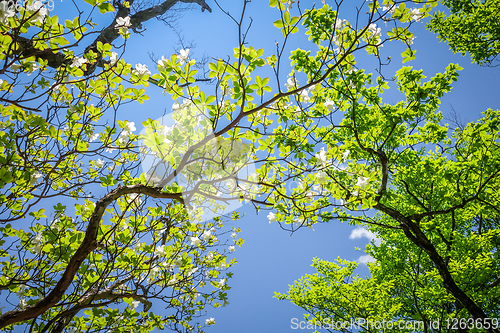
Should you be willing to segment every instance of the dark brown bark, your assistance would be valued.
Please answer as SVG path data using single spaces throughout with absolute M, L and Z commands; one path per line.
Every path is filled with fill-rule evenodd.
M 435 247 L 416 223 L 409 218 L 403 215 L 400 212 L 379 203 L 374 207 L 378 210 L 390 216 L 399 222 L 405 234 L 405 236 L 426 253 L 435 265 L 443 281 L 443 285 L 448 292 L 455 297 L 460 304 L 469 312 L 474 319 L 484 319 L 488 318 L 482 309 L 461 289 L 456 284 L 442 256 L 440 256 Z M 497 333 L 497 329 L 489 328 L 488 332 L 493 333 Z
M 144 22 L 164 14 L 178 3 L 194 3 L 199 5 L 203 11 L 212 11 L 210 7 L 206 4 L 205 0 L 167 0 L 158 5 L 143 10 L 136 13 L 131 16 L 131 25 L 130 29 L 134 30 L 140 28 Z M 19 50 L 17 54 L 23 57 L 29 57 L 34 56 L 48 61 L 48 65 L 53 68 L 57 68 L 71 60 L 65 58 L 65 56 L 62 52 L 53 53 L 51 49 L 41 50 L 34 48 L 33 41 L 27 38 L 19 36 L 12 36 L 19 44 Z M 96 39 L 89 45 L 85 49 L 85 54 L 91 50 L 97 53 L 97 42 L 110 43 L 120 37 L 119 31 L 115 28 L 117 18 L 129 16 L 131 10 L 118 4 L 118 9 L 112 23 L 102 30 Z M 99 57 L 94 65 L 87 65 L 87 75 L 93 74 L 97 66 L 102 67 L 103 63 L 102 58 Z

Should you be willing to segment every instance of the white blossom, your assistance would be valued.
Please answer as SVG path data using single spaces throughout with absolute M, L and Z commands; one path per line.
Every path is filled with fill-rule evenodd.
M 294 77 L 290 77 L 287 79 L 287 83 L 285 83 L 286 88 L 289 90 L 295 89 L 298 85 L 299 84 L 298 79 L 297 81 Z
M 369 25 L 368 30 L 370 34 L 376 38 L 380 38 L 381 36 L 381 28 L 377 27 L 377 25 L 373 23 Z
M 4 1 L 0 2 L 0 23 L 6 25 L 8 24 L 8 18 L 13 17 L 15 14 L 15 10 L 14 12 L 13 7 L 9 6 L 9 4 L 7 1 Z
M 229 246 L 229 248 L 228 248 L 230 252 L 234 252 L 235 250 L 235 246 Z
M 156 247 L 155 253 L 154 251 L 155 256 L 164 256 L 166 254 L 165 250 L 165 246 L 163 245 Z
M 334 102 L 330 100 L 327 100 L 324 104 L 325 108 L 326 106 L 331 112 L 335 106 Z
M 110 60 L 110 64 L 113 66 L 114 65 L 118 62 L 118 54 L 115 52 L 111 52 Z
M 89 137 L 89 141 L 92 142 L 98 139 L 100 135 L 99 133 L 95 133 L 93 134 Z
M 303 217 L 297 217 L 294 219 L 294 223 L 299 226 L 300 226 L 305 222 L 305 218 Z
M 124 33 L 128 33 L 128 27 L 129 29 L 132 25 L 131 22 L 131 18 L 128 16 L 124 17 L 118 17 L 116 20 L 115 28 L 120 30 L 120 31 Z
M 412 20 L 416 20 L 414 21 L 419 22 L 422 18 L 422 14 L 421 14 L 419 9 L 417 8 L 412 8 L 411 11 Z
M 389 4 L 390 5 L 384 5 L 382 8 L 383 11 L 385 11 L 390 14 L 394 14 L 396 9 L 397 8 L 393 5 Z
M 211 318 L 205 320 L 205 324 L 208 326 L 213 325 L 215 324 L 215 320 L 212 316 Z
M 218 281 L 219 288 L 222 288 L 226 283 L 226 279 L 224 278 Z
M 139 63 L 135 65 L 135 70 L 134 68 L 133 73 L 137 75 L 140 78 L 151 75 L 151 73 L 149 70 L 147 65 L 144 65 Z
M 37 183 L 38 183 L 39 179 L 40 178 L 44 175 L 43 174 L 37 171 L 36 171 L 31 175 L 30 184 L 33 185 Z
M 142 203 L 142 199 L 140 197 L 141 194 L 139 193 L 133 193 L 135 194 L 131 194 L 130 197 L 131 201 L 134 202 L 139 205 Z
M 175 266 L 178 267 L 182 267 L 182 266 L 184 262 L 182 258 L 177 258 L 174 263 L 175 263 Z
M 350 150 L 346 150 L 342 155 L 343 159 L 343 161 L 346 161 L 350 153 Z
M 141 242 L 137 242 L 134 246 L 133 252 L 134 251 L 137 255 L 140 250 L 141 250 L 142 244 Z
M 322 183 L 326 181 L 327 174 L 325 173 L 327 172 L 321 171 L 316 174 L 316 177 L 319 183 Z
M 47 9 L 42 2 L 43 1 L 36 1 L 31 5 L 27 6 L 26 8 L 30 13 L 30 14 L 34 16 L 31 18 L 31 22 L 34 23 L 38 22 L 42 23 L 45 17 L 48 13 Z
M 112 153 L 117 149 L 113 147 L 107 147 L 105 150 L 105 152 Z
M 138 307 L 140 303 L 140 301 L 134 301 L 136 300 L 132 301 L 132 306 L 134 309 Z
M 199 268 L 197 267 L 195 267 L 191 269 L 187 274 L 189 276 L 191 276 L 199 270 Z
M 166 269 L 170 271 L 172 271 L 175 266 L 176 265 L 174 265 L 170 263 L 165 261 L 165 262 L 162 263 L 162 266 Z
M 326 152 L 324 148 L 321 148 L 320 152 L 315 154 L 315 156 L 317 160 L 317 164 L 318 164 L 321 166 L 326 166 L 327 162 L 327 157 Z
M 355 67 L 351 67 L 345 71 L 347 74 L 351 74 L 358 71 L 357 70 Z
M 162 127 L 161 132 L 164 136 L 166 136 L 172 133 L 173 129 L 174 129 L 175 125 L 174 125 L 170 127 L 165 125 L 165 126 Z M 168 141 L 170 140 L 166 139 L 164 140 Z
M 270 212 L 267 216 L 267 217 L 269 221 L 269 223 L 275 222 L 276 220 L 276 215 L 272 212 Z
M 179 54 L 178 57 L 179 60 L 181 65 L 183 65 L 187 62 L 189 57 L 190 49 L 181 49 Z
M 201 237 L 203 240 L 208 241 L 211 239 L 212 235 L 210 230 L 208 230 L 204 232 Z
M 28 286 L 24 284 L 21 284 L 20 287 L 20 289 L 16 294 L 20 297 L 24 296 L 26 292 L 26 289 L 28 289 Z
M 35 252 L 37 253 L 41 253 L 42 249 L 43 235 L 40 233 L 38 233 L 34 238 L 32 242 L 34 247 Z
M 99 158 L 99 159 L 94 162 L 95 166 L 98 168 L 102 168 L 104 166 L 104 162 L 103 160 Z
M 368 182 L 369 178 L 367 177 L 358 177 L 356 186 L 358 186 L 362 189 L 366 189 L 367 185 L 368 187 Z
M 135 124 L 134 122 L 130 122 L 128 120 L 123 129 L 123 130 L 126 134 L 124 135 L 129 135 L 133 133 L 136 129 Z
M 23 309 L 27 306 L 27 303 L 25 298 L 24 297 L 20 297 L 22 298 L 19 298 L 19 307 Z
M 191 236 L 193 237 L 189 237 L 189 239 L 191 243 L 192 246 L 198 246 L 201 242 L 201 240 L 196 236 Z
M 175 274 L 169 281 L 167 284 L 167 285 L 171 286 L 177 283 L 178 281 L 176 277 L 175 278 Z
M 310 98 L 309 93 L 307 89 L 305 89 L 300 92 L 300 96 L 302 100 L 304 103 L 308 103 L 310 100 Z
M 158 59 L 158 66 L 163 67 L 167 65 L 167 63 L 168 59 L 164 58 L 164 57 L 163 55 L 159 61 Z
M 83 57 L 74 57 L 70 66 L 71 67 L 75 67 L 79 68 L 85 63 L 87 63 L 87 59 Z

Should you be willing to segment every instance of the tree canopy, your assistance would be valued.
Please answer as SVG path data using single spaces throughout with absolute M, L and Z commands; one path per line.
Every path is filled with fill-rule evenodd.
M 500 29 L 498 23 L 500 19 L 500 3 L 498 0 L 478 1 L 467 1 L 445 0 L 441 2 L 448 8 L 449 12 L 448 16 L 444 11 L 439 11 L 433 14 L 432 18 L 428 25 L 428 29 L 436 33 L 441 40 L 449 44 L 451 50 L 456 53 L 464 54 L 468 53 L 471 57 L 473 62 L 483 65 L 497 65 L 495 60 L 500 52 Z
M 238 213 L 222 214 L 226 205 L 248 201 L 258 210 L 269 210 L 268 219 L 293 232 L 318 223 L 339 220 L 367 226 L 382 240 L 367 249 L 376 261 L 370 265 L 372 277 L 352 278 L 356 264 L 340 260 L 336 263 L 314 260 L 319 274 L 302 279 L 286 294 L 277 295 L 306 309 L 315 321 L 328 318 L 417 319 L 424 321 L 470 318 L 479 323 L 498 316 L 498 174 L 498 111 L 486 110 L 482 120 L 452 129 L 441 121 L 440 98 L 451 89 L 461 67 L 453 63 L 428 79 L 422 71 L 405 65 L 390 78 L 383 76 L 382 46 L 396 44 L 404 64 L 415 59 L 413 24 L 431 15 L 436 1 L 361 1 L 357 7 L 338 1 L 304 9 L 292 0 L 270 0 L 277 16 L 273 24 L 284 36 L 273 51 L 250 46 L 244 17 L 251 0 L 243 0 L 241 15 L 226 14 L 234 22 L 238 43 L 229 57 L 212 59 L 208 64 L 209 86 L 197 80 L 197 62 L 186 48 L 158 60 L 155 68 L 127 63 L 126 43 L 151 18 L 165 19 L 178 3 L 195 3 L 203 10 L 213 10 L 203 0 L 161 1 L 155 2 L 87 0 L 76 18 L 59 19 L 40 0 L 13 7 L 10 2 L 0 2 L 1 64 L 0 232 L 1 294 L 0 330 L 11 331 L 18 327 L 30 332 L 147 332 L 165 328 L 180 332 L 202 331 L 215 323 L 212 317 L 199 324 L 207 308 L 226 305 L 232 266 L 237 262 L 230 253 L 243 244 L 238 227 L 224 227 L 225 221 L 238 219 Z M 172 123 L 163 118 L 145 119 L 138 134 L 139 124 L 120 118 L 119 109 L 129 103 L 145 103 L 150 89 L 160 89 L 172 98 Z M 367 55 L 379 63 L 378 73 L 368 73 L 356 60 Z M 392 86 L 397 87 L 402 97 L 396 104 L 383 103 L 382 94 Z M 310 43 L 290 52 L 286 45 L 295 37 L 306 35 Z M 113 21 L 100 29 L 95 16 L 113 12 Z M 300 185 L 292 189 L 286 185 L 293 181 Z M 382 296 L 373 301 L 374 292 Z

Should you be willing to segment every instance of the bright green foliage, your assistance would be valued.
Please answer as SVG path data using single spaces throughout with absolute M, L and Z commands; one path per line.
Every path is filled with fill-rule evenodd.
M 458 319 L 479 321 L 483 320 L 458 290 L 480 307 L 486 318 L 498 318 L 500 302 L 499 266 L 500 228 L 497 208 L 500 204 L 500 197 L 496 189 L 500 186 L 500 111 L 486 110 L 482 119 L 451 131 L 448 127 L 440 124 L 442 116 L 438 109 L 440 97 L 450 89 L 460 67 L 451 64 L 445 72 L 427 80 L 421 72 L 405 66 L 396 73 L 395 82 L 406 98 L 394 105 L 384 104 L 375 85 L 366 87 L 370 76 L 361 72 L 356 73 L 355 91 L 347 95 L 341 83 L 330 83 L 335 93 L 333 98 L 344 116 L 340 123 L 316 129 L 329 149 L 308 160 L 315 165 L 315 177 L 302 175 L 304 185 L 293 199 L 279 199 L 276 219 L 286 221 L 285 212 L 295 211 L 309 221 L 316 219 L 312 212 L 330 210 L 319 215 L 325 220 L 334 219 L 365 222 L 367 227 L 379 237 L 381 243 L 368 245 L 367 252 L 377 261 L 369 265 L 371 278 L 359 278 L 352 273 L 357 264 L 340 260 L 336 263 L 315 260 L 313 265 L 319 274 L 305 276 L 294 284 L 286 294 L 276 294 L 280 300 L 288 299 L 308 312 L 306 319 L 312 321 L 348 322 L 361 320 L 376 322 L 417 320 L 429 325 L 438 320 L 442 327 L 433 331 L 446 332 L 446 324 Z M 380 212 L 374 217 L 351 215 L 346 212 L 364 210 L 372 208 Z M 380 327 L 361 325 L 365 332 L 384 332 Z M 408 332 L 425 332 L 423 325 L 420 329 L 410 328 Z M 470 332 L 484 332 L 479 328 Z M 314 178 L 319 185 L 314 189 Z
M 441 11 L 434 13 L 432 18 L 427 28 L 437 34 L 441 41 L 448 43 L 452 51 L 464 55 L 468 53 L 471 57 L 473 63 L 484 64 L 492 64 L 500 52 L 500 0 L 473 1 L 467 0 L 443 0 L 442 3 L 449 9 L 451 13 L 447 14 Z
M 461 68 L 451 63 L 445 71 L 429 79 L 419 70 L 403 66 L 392 79 L 403 97 L 400 102 L 391 105 L 383 102 L 381 94 L 390 86 L 381 76 L 375 79 L 363 70 L 356 70 L 353 55 L 345 56 L 345 63 L 326 73 L 321 88 L 315 84 L 295 98 L 299 107 L 291 106 L 292 99 L 276 104 L 281 124 L 273 133 L 287 135 L 287 140 L 278 134 L 270 145 L 278 148 L 280 159 L 288 163 L 267 163 L 264 173 L 268 175 L 267 181 L 277 186 L 268 195 L 276 210 L 267 217 L 295 229 L 322 221 L 336 219 L 364 224 L 380 238 L 381 244 L 368 245 L 367 252 L 377 260 L 370 266 L 371 278 L 360 278 L 352 275 L 356 264 L 340 260 L 335 263 L 315 260 L 313 265 L 319 273 L 307 276 L 295 283 L 286 294 L 277 294 L 278 299 L 288 299 L 308 312 L 306 319 L 314 323 L 326 320 L 341 322 L 364 319 L 374 322 L 420 320 L 424 326 L 407 328 L 408 332 L 427 332 L 432 322 L 439 320 L 441 325 L 436 332 L 445 332 L 447 323 L 462 319 L 470 329 L 472 319 L 476 328 L 488 318 L 498 319 L 500 285 L 498 275 L 500 264 L 498 253 L 500 229 L 498 217 L 500 174 L 500 111 L 486 110 L 483 118 L 462 128 L 451 129 L 441 123 L 440 98 L 451 89 Z M 291 53 L 295 72 L 305 71 L 312 82 L 321 65 L 305 51 L 298 50 Z M 326 30 L 318 29 L 311 39 L 318 45 L 330 38 Z M 393 16 L 406 20 L 402 4 L 390 10 Z M 404 30 L 394 29 L 390 35 L 409 42 Z M 299 87 L 293 72 L 288 84 L 290 90 Z M 291 190 L 282 184 L 293 180 L 300 184 Z M 365 331 L 383 332 L 382 328 L 362 326 Z M 378 211 L 375 217 L 364 215 L 371 209 Z M 403 54 L 404 61 L 411 60 L 412 56 Z
M 98 41 L 82 55 L 76 46 L 96 24 L 78 17 L 59 24 L 59 19 L 32 7 L 9 13 L 1 29 L 2 91 L 0 149 L 0 266 L 0 290 L 6 291 L 9 304 L 0 314 L 0 327 L 4 330 L 32 328 L 37 331 L 77 331 L 146 332 L 166 328 L 181 331 L 202 331 L 196 320 L 207 306 L 227 305 L 227 281 L 232 275 L 223 271 L 236 263 L 226 255 L 244 242 L 234 229 L 230 237 L 223 234 L 223 217 L 203 221 L 207 209 L 219 214 L 229 203 L 247 201 L 274 208 L 267 218 L 291 230 L 336 218 L 355 221 L 359 211 L 375 208 L 392 218 L 381 222 L 395 228 L 403 241 L 402 232 L 418 247 L 426 237 L 435 246 L 424 249 L 434 262 L 444 252 L 443 241 L 457 232 L 459 225 L 481 215 L 490 220 L 496 202 L 497 170 L 497 112 L 489 111 L 482 125 L 473 125 L 449 138 L 447 127 L 440 124 L 439 98 L 450 89 L 460 67 L 452 64 L 443 72 L 427 80 L 422 71 L 403 66 L 393 78 L 404 99 L 395 105 L 383 104 L 381 96 L 390 83 L 357 67 L 355 53 L 363 50 L 377 59 L 382 45 L 395 40 L 403 43 L 402 62 L 413 60 L 411 24 L 427 16 L 435 3 L 416 1 L 417 7 L 407 7 L 407 1 L 363 1 L 355 24 L 341 17 L 341 5 L 297 11 L 292 0 L 270 0 L 278 18 L 273 25 L 282 31 L 285 43 L 303 29 L 312 44 L 290 52 L 292 70 L 286 78 L 279 77 L 285 49 L 279 44 L 276 54 L 249 45 L 242 34 L 232 56 L 209 63 L 209 77 L 214 79 L 213 93 L 205 93 L 196 82 L 196 62 L 187 51 L 161 58 L 154 70 L 140 64 L 133 66 L 118 56 L 119 47 Z M 143 119 L 144 131 L 137 135 L 133 121 L 116 119 L 122 104 L 148 101 L 147 89 L 160 88 L 174 100 L 171 127 L 159 120 Z M 373 288 L 389 297 L 396 287 L 392 280 L 354 280 L 354 285 L 340 284 L 354 269 L 352 263 L 338 273 L 339 265 L 315 262 L 322 275 L 332 271 L 330 282 L 348 291 Z M 473 261 L 460 262 L 468 256 L 450 255 L 445 267 L 433 272 L 427 256 L 422 261 L 439 288 L 439 278 L 448 272 L 461 288 L 477 302 L 487 299 L 483 292 L 465 288 L 456 267 L 475 267 Z M 478 233 L 477 244 L 484 246 L 484 262 L 492 266 L 496 234 L 492 231 L 484 240 Z M 115 37 L 131 38 L 129 19 L 116 16 Z M 369 305 L 368 310 L 386 309 L 385 317 L 400 310 L 397 304 L 383 299 Z M 112 11 L 109 1 L 88 0 L 95 13 Z M 456 290 L 440 290 L 444 301 L 456 296 Z M 387 33 L 381 31 L 380 19 L 390 24 Z M 445 219 L 454 210 L 460 223 Z M 434 224 L 442 218 L 448 229 L 440 229 Z M 465 241 L 466 227 L 454 239 Z M 495 308 L 493 302 L 484 306 L 485 312 Z M 366 293 L 359 291 L 360 298 L 370 302 Z M 127 13 L 129 6 L 113 3 Z M 430 196 L 426 187 L 430 182 L 434 189 Z M 287 185 L 293 181 L 299 184 L 291 190 Z
M 10 15 L 6 25 L 1 25 L 2 61 L 0 87 L 2 91 L 0 147 L 0 288 L 3 292 L 0 313 L 2 332 L 29 326 L 34 331 L 72 331 L 146 332 L 167 328 L 178 330 L 201 330 L 203 326 L 194 322 L 207 306 L 218 307 L 227 304 L 227 281 L 232 274 L 223 272 L 235 264 L 235 260 L 227 257 L 227 253 L 243 243 L 235 230 L 231 238 L 222 232 L 223 220 L 221 216 L 203 223 L 187 212 L 180 187 L 172 186 L 159 187 L 148 186 L 150 180 L 140 169 L 140 154 L 135 124 L 127 120 L 114 120 L 116 110 L 124 103 L 142 103 L 149 99 L 145 93 L 150 72 L 139 66 L 133 67 L 118 56 L 111 45 L 98 42 L 95 50 L 79 56 L 75 48 L 67 45 L 85 37 L 90 21 L 66 20 L 64 25 L 58 24 L 58 18 L 41 9 L 28 7 Z M 66 60 L 52 69 L 44 58 L 20 54 L 15 50 L 27 46 L 21 43 L 27 35 L 37 51 L 49 49 L 55 54 L 63 50 Z M 180 85 L 195 81 L 189 64 L 182 69 L 174 54 L 170 70 L 177 75 L 169 91 L 183 92 Z M 89 1 L 103 13 L 114 9 L 108 1 Z M 184 122 L 189 116 L 180 112 L 178 121 L 189 137 L 192 133 Z M 84 72 L 102 60 L 101 68 L 91 76 Z M 41 315 L 21 317 L 41 308 Z M 199 103 L 211 103 L 214 99 L 209 97 Z M 221 235 L 230 241 L 216 238 Z M 177 140 L 185 140 L 179 134 Z

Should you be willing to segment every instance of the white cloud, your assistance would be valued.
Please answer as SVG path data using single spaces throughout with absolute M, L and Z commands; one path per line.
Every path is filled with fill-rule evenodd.
M 377 236 L 376 234 L 364 228 L 360 227 L 357 228 L 351 231 L 351 233 L 349 237 L 349 239 L 353 240 L 354 239 L 366 238 L 371 241 L 372 240 L 374 240 L 375 245 L 378 246 L 380 245 L 381 241 Z
M 364 256 L 360 256 L 357 261 L 360 263 L 364 264 L 371 263 L 376 261 L 376 259 L 369 255 L 362 255 Z
M 380 245 L 381 241 L 377 236 L 376 234 L 364 228 L 360 227 L 359 227 L 353 230 L 352 229 L 349 239 L 353 240 L 356 239 L 366 238 L 371 241 L 374 240 L 374 242 L 376 246 Z M 368 255 L 363 255 L 358 258 L 357 262 L 364 264 L 371 263 L 376 261 L 372 256 Z
M 351 231 L 349 238 L 350 239 L 366 238 L 370 240 L 370 241 L 376 238 L 376 234 L 364 228 L 360 227 L 359 227 Z

